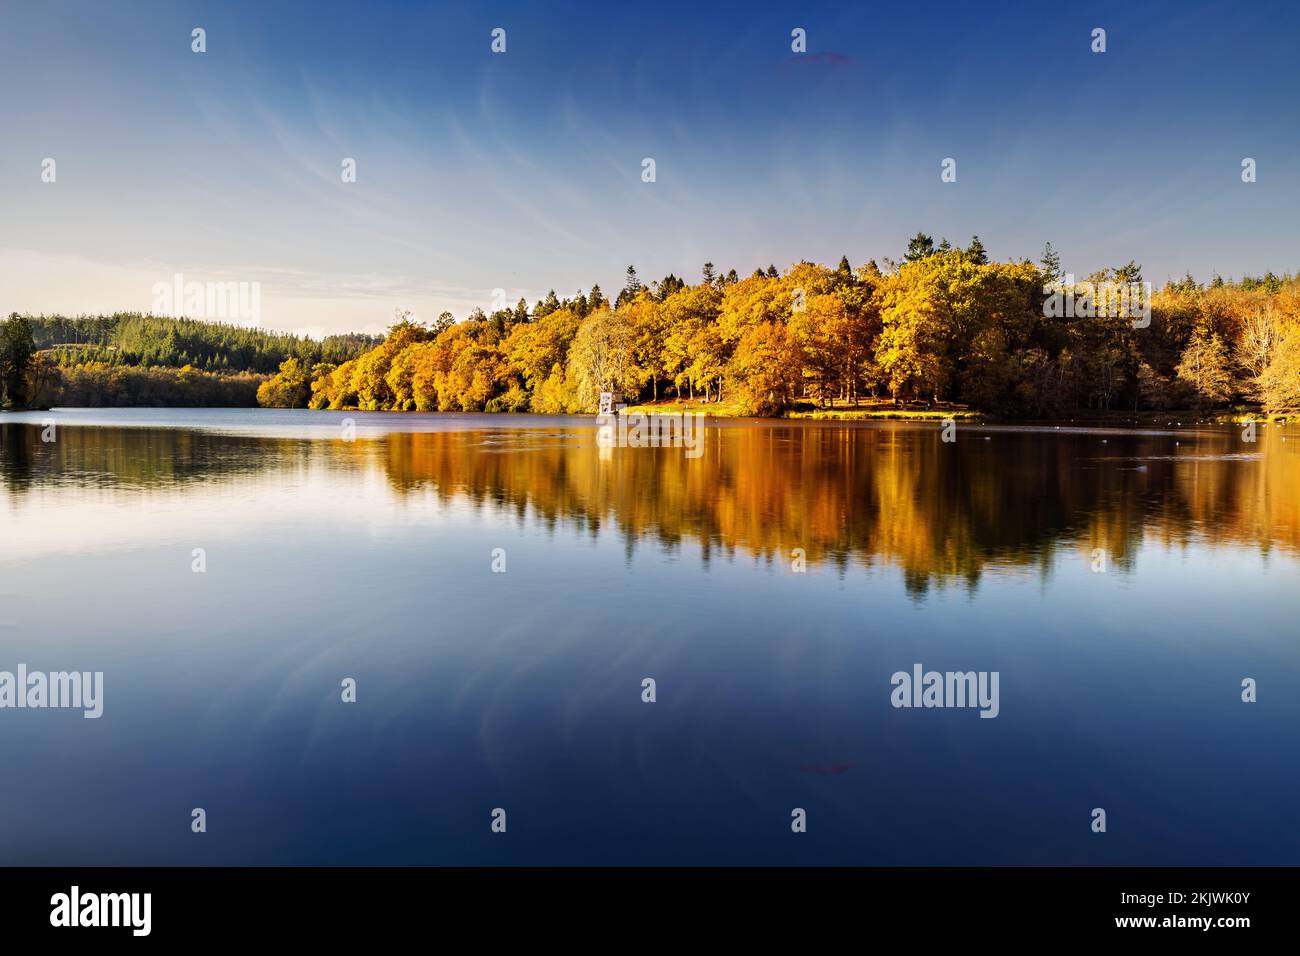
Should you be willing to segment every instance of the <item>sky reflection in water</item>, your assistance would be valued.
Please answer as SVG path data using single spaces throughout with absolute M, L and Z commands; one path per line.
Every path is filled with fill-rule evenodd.
M 340 441 L 338 414 L 251 411 L 57 411 L 58 442 L 41 443 L 38 415 L 0 417 L 0 666 L 105 671 L 105 716 L 93 722 L 66 711 L 0 711 L 7 784 L 0 791 L 0 863 L 421 863 L 1298 864 L 1300 657 L 1297 653 L 1300 429 L 1270 426 L 1249 446 L 1236 429 L 1186 424 L 1141 432 L 959 428 L 957 445 L 941 444 L 936 425 L 711 424 L 699 460 L 672 449 L 597 449 L 591 419 L 356 414 L 358 440 Z M 1001 716 L 981 721 L 973 710 L 893 710 L 889 676 L 918 662 L 935 669 L 1001 672 Z M 1240 703 L 1240 678 L 1259 680 L 1259 704 Z M 490 834 L 489 811 L 507 808 L 509 834 Z M 339 703 L 339 681 L 357 678 L 359 703 Z M 808 809 L 808 834 L 790 834 L 791 808 Z M 209 833 L 189 832 L 190 808 L 207 809 Z M 1094 806 L 1108 809 L 1109 833 L 1088 831 Z M 191 550 L 207 549 L 208 574 L 191 573 Z M 657 679 L 658 703 L 640 702 L 644 676 Z M 791 549 L 807 552 L 807 574 L 790 573 Z M 508 573 L 491 573 L 491 550 L 506 550 Z M 1107 549 L 1108 572 L 1092 573 L 1096 548 Z

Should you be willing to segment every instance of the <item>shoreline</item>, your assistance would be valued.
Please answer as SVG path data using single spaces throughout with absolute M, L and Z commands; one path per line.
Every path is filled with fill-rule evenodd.
M 714 411 L 708 407 L 689 403 L 625 406 L 620 414 L 702 414 L 716 422 L 756 422 L 822 424 L 887 422 L 940 424 L 949 420 L 966 425 L 1037 428 L 1066 425 L 1076 428 L 1131 428 L 1203 425 L 1283 424 L 1300 419 L 1300 411 L 1266 413 L 1235 410 L 1208 412 L 1184 409 L 1155 412 L 1098 412 L 1034 419 L 1001 417 L 966 409 L 921 409 L 863 408 L 799 410 L 776 416 L 756 416 Z M 0 408 L 0 423 L 6 415 L 21 416 L 51 413 L 109 413 L 117 411 L 158 412 L 310 412 L 339 415 L 359 414 L 398 418 L 409 416 L 452 419 L 477 417 L 528 420 L 541 418 L 598 419 L 598 413 L 572 413 L 557 415 L 529 412 L 402 411 L 386 409 L 320 409 L 249 406 L 124 405 L 120 406 L 60 406 L 28 409 Z

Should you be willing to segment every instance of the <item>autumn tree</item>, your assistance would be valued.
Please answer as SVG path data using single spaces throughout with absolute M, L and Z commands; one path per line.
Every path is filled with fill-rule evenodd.
M 1248 377 L 1246 389 L 1255 398 L 1261 398 L 1261 378 L 1270 365 L 1281 336 L 1282 326 L 1276 313 L 1270 304 L 1260 308 L 1253 309 L 1243 319 L 1240 326 L 1240 332 L 1234 352 L 1235 359 Z
M 548 313 L 530 323 L 516 327 L 501 348 L 511 367 L 521 379 L 528 393 L 535 398 L 543 385 L 557 375 L 563 378 L 565 366 L 571 345 L 578 331 L 580 320 L 570 309 L 562 308 Z M 532 401 L 533 410 L 540 411 L 539 402 Z M 553 413 L 555 409 L 553 401 L 547 409 Z M 552 391 L 560 383 L 551 381 Z
M 1229 355 L 1226 346 L 1218 334 L 1203 328 L 1197 330 L 1183 352 L 1177 368 L 1177 376 L 1192 389 L 1198 404 L 1211 405 L 1225 402 L 1232 396 L 1233 384 Z
M 257 402 L 263 407 L 290 408 L 307 408 L 312 395 L 311 378 L 307 369 L 295 358 L 290 357 L 281 364 L 276 374 L 262 383 L 257 392 Z
M 748 329 L 736 345 L 727 370 L 738 395 L 738 408 L 745 414 L 757 416 L 773 415 L 791 406 L 801 385 L 801 354 L 793 332 L 787 324 L 780 322 L 765 322 Z
M 358 407 L 362 410 L 387 410 L 393 408 L 396 398 L 387 378 L 393 359 L 410 344 L 426 340 L 430 334 L 424 326 L 411 322 L 403 313 L 390 329 L 385 340 L 381 345 L 357 359 L 353 369 L 352 391 L 357 395 Z
M 570 349 L 568 373 L 573 382 L 579 409 L 593 412 L 598 406 L 600 392 L 626 393 L 636 388 L 634 354 L 634 331 L 626 315 L 614 312 L 606 307 L 592 312 L 579 326 Z
M 1260 397 L 1269 411 L 1289 411 L 1300 410 L 1300 328 L 1293 327 L 1283 334 L 1259 380 Z
M 876 358 L 888 389 L 895 402 L 904 397 L 926 396 L 937 400 L 948 384 L 952 368 L 947 346 L 948 323 L 947 306 L 937 282 L 937 273 L 925 256 L 916 256 L 883 281 L 878 292 L 882 330 L 876 346 Z
M 688 287 L 668 297 L 661 305 L 661 315 L 665 332 L 660 361 L 664 377 L 672 383 L 680 395 L 684 389 L 688 397 L 693 401 L 697 380 L 695 374 L 712 374 L 713 370 L 707 360 L 701 365 L 696 362 L 693 350 L 701 344 L 711 349 L 716 332 L 705 332 L 711 325 L 715 328 L 722 301 L 722 294 L 710 284 L 703 284 Z

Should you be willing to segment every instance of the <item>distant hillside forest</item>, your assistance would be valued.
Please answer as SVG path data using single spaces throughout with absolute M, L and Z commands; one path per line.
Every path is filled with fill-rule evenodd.
M 27 355 L 24 375 L 11 371 L 12 386 L 3 390 L 9 406 L 179 406 L 256 407 L 257 388 L 290 358 L 311 367 L 332 366 L 352 360 L 381 343 L 383 337 L 355 334 L 331 336 L 321 341 L 279 332 L 188 319 L 121 313 L 106 317 L 10 316 L 3 341 L 12 343 L 7 350 Z M 12 360 L 7 364 L 16 370 L 24 363 Z
M 1049 243 L 1040 261 L 991 262 L 978 236 L 964 249 L 917 233 L 902 260 L 853 266 L 843 257 L 835 269 L 801 261 L 782 274 L 771 264 L 744 278 L 705 264 L 700 281 L 691 284 L 671 274 L 646 286 L 629 265 L 624 286 L 610 302 L 597 285 L 562 300 L 555 294 L 487 314 L 477 309 L 461 322 L 445 311 L 434 323 L 418 323 L 401 309 L 386 337 L 336 336 L 320 341 L 234 326 L 133 315 L 75 319 L 13 316 L 0 328 L 0 376 L 9 405 L 254 405 L 326 409 L 594 413 L 602 392 L 614 392 L 629 404 L 672 400 L 734 414 L 777 415 L 806 410 L 877 407 L 880 403 L 937 408 L 961 407 L 1004 418 L 1051 418 L 1086 410 L 1106 413 L 1241 407 L 1275 412 L 1300 409 L 1300 281 L 1291 275 L 1169 282 L 1144 300 L 1141 316 L 1123 312 L 1102 291 L 1142 283 L 1141 266 L 1132 262 L 1073 281 Z
M 257 393 L 262 405 L 327 409 L 584 413 L 596 411 L 600 392 L 614 392 L 630 403 L 678 400 L 750 415 L 779 415 L 797 408 L 854 408 L 882 402 L 957 405 L 1006 418 L 1050 418 L 1080 410 L 1125 412 L 1253 406 L 1275 411 L 1300 407 L 1300 281 L 1291 276 L 1171 282 L 1145 300 L 1151 312 L 1135 320 L 1087 291 L 1142 283 L 1141 267 L 1133 262 L 1072 282 L 1049 243 L 1040 262 L 990 262 L 978 236 L 963 250 L 918 233 L 903 261 L 852 267 L 844 257 L 834 269 L 802 261 L 781 275 L 773 265 L 744 278 L 705 265 L 701 281 L 690 285 L 673 274 L 646 286 L 629 266 L 624 288 L 609 302 L 598 287 L 563 300 L 555 296 L 455 322 L 448 313 L 426 326 L 401 313 L 383 343 L 356 359 L 313 367 L 292 358 Z M 1046 300 L 1067 291 L 1074 297 L 1073 317 L 1063 316 Z

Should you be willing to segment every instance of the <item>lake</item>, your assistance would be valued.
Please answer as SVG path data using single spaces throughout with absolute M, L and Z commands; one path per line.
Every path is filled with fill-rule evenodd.
M 1240 428 L 1182 421 L 1138 430 L 960 425 L 947 443 L 938 424 L 711 421 L 697 459 L 676 448 L 598 448 L 594 418 L 134 409 L 0 415 L 0 670 L 103 672 L 102 717 L 67 709 L 0 709 L 0 864 L 878 864 L 1300 864 L 1300 426 L 1269 424 L 1247 443 Z M 894 707 L 894 674 L 915 668 L 999 675 L 996 718 L 971 707 Z M 191 832 L 192 809 L 206 811 L 206 833 Z M 1242 702 L 1244 679 L 1257 682 L 1257 702 Z M 492 832 L 494 809 L 506 810 L 506 833 Z M 1093 832 L 1094 808 L 1106 810 L 1106 832 Z M 805 811 L 807 832 L 792 832 L 795 808 Z

